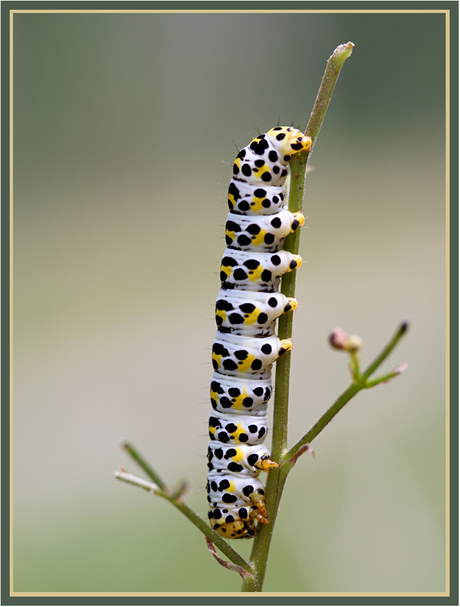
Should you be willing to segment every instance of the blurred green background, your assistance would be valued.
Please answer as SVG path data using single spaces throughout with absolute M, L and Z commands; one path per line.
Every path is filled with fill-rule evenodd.
M 280 122 L 305 128 L 328 57 L 337 45 L 351 40 L 356 46 L 341 75 L 311 160 L 314 170 L 308 177 L 301 251 L 305 263 L 298 275 L 291 396 L 290 445 L 300 438 L 349 383 L 346 356 L 331 350 L 326 337 L 335 325 L 364 338 L 363 364 L 369 363 L 406 316 L 412 329 L 381 371 L 407 360 L 410 369 L 394 381 L 357 396 L 315 441 L 316 461 L 305 455 L 290 476 L 277 525 L 264 591 L 270 592 L 437 592 L 445 590 L 446 275 L 444 15 L 440 14 L 15 14 L 14 19 L 14 592 L 238 592 L 239 576 L 221 568 L 207 551 L 202 535 L 167 503 L 113 479 L 120 463 L 136 474 L 138 470 L 119 446 L 128 437 L 168 481 L 190 480 L 189 504 L 206 517 L 205 491 L 210 350 L 215 329 L 212 318 L 222 252 L 226 192 L 236 148 Z M 233 545 L 248 557 L 250 541 Z

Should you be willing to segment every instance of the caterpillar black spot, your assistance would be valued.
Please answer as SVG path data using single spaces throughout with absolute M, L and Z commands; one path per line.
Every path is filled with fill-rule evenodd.
M 285 238 L 305 222 L 302 213 L 291 213 L 284 205 L 286 178 L 290 156 L 311 148 L 311 139 L 292 127 L 275 127 L 265 134 L 260 135 L 238 153 L 233 166 L 233 176 L 228 189 L 229 212 L 225 228 L 226 249 L 222 259 L 220 271 L 221 286 L 215 308 L 217 331 L 212 350 L 213 378 L 211 384 L 211 402 L 213 410 L 209 420 L 208 474 L 207 487 L 210 525 L 222 536 L 228 538 L 254 537 L 257 522 L 269 523 L 264 498 L 264 486 L 258 478 L 260 472 L 278 466 L 262 444 L 267 434 L 267 404 L 272 392 L 272 366 L 276 359 L 292 347 L 291 340 L 280 340 L 275 334 L 276 319 L 282 314 L 296 309 L 297 301 L 278 292 L 281 275 L 299 267 L 302 261 L 300 257 L 283 250 Z

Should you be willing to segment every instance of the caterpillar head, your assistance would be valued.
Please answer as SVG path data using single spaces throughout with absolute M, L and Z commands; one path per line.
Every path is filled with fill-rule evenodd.
M 273 144 L 277 148 L 281 154 L 289 156 L 296 154 L 302 151 L 307 151 L 311 148 L 312 142 L 311 138 L 305 135 L 299 130 L 292 127 L 275 127 L 267 132 L 266 136 Z

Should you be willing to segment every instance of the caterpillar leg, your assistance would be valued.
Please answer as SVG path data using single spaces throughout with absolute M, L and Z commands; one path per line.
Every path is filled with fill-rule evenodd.
M 271 468 L 277 468 L 281 467 L 275 462 L 269 459 L 268 456 L 262 456 L 259 461 L 255 464 L 255 467 L 261 470 L 267 471 Z
M 262 499 L 257 502 L 256 502 L 254 506 L 255 510 L 251 513 L 253 517 L 257 519 L 260 522 L 264 524 L 268 524 L 270 522 L 267 517 L 268 517 L 268 515 L 265 504 L 264 499 Z

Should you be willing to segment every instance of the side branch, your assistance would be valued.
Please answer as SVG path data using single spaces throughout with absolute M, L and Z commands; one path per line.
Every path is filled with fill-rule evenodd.
M 122 446 L 140 466 L 153 482 L 149 482 L 128 472 L 123 468 L 118 472 L 114 472 L 117 479 L 139 487 L 167 500 L 185 516 L 237 566 L 252 575 L 253 571 L 252 567 L 214 530 L 209 526 L 208 522 L 204 520 L 198 515 L 184 501 L 184 495 L 186 487 L 185 483 L 180 483 L 178 488 L 170 487 L 140 454 L 134 446 L 126 442 Z
M 286 462 L 295 456 L 304 445 L 311 442 L 337 414 L 362 388 L 355 384 L 351 384 L 347 390 L 340 395 L 334 403 L 312 427 L 283 457 Z
M 406 364 L 399 365 L 395 370 L 380 377 L 372 381 L 368 381 L 369 376 L 380 366 L 393 350 L 399 342 L 403 335 L 407 332 L 409 325 L 407 321 L 403 321 L 398 328 L 395 334 L 382 351 L 369 366 L 364 373 L 360 374 L 355 352 L 351 352 L 353 362 L 354 362 L 353 368 L 354 380 L 348 388 L 339 397 L 334 403 L 316 423 L 282 458 L 286 464 L 292 464 L 292 459 L 299 451 L 303 446 L 312 441 L 350 400 L 362 389 L 367 389 L 388 381 L 392 378 L 400 374 L 407 368 Z
M 387 345 L 382 351 L 379 355 L 368 367 L 364 372 L 362 376 L 365 380 L 376 370 L 389 355 L 396 346 L 400 340 L 407 331 L 409 327 L 409 322 L 405 320 L 401 322 L 401 323 L 394 336 Z
M 160 489 L 164 490 L 168 487 L 166 483 L 161 477 L 129 442 L 122 443 L 122 448 L 131 456 L 147 475 Z

